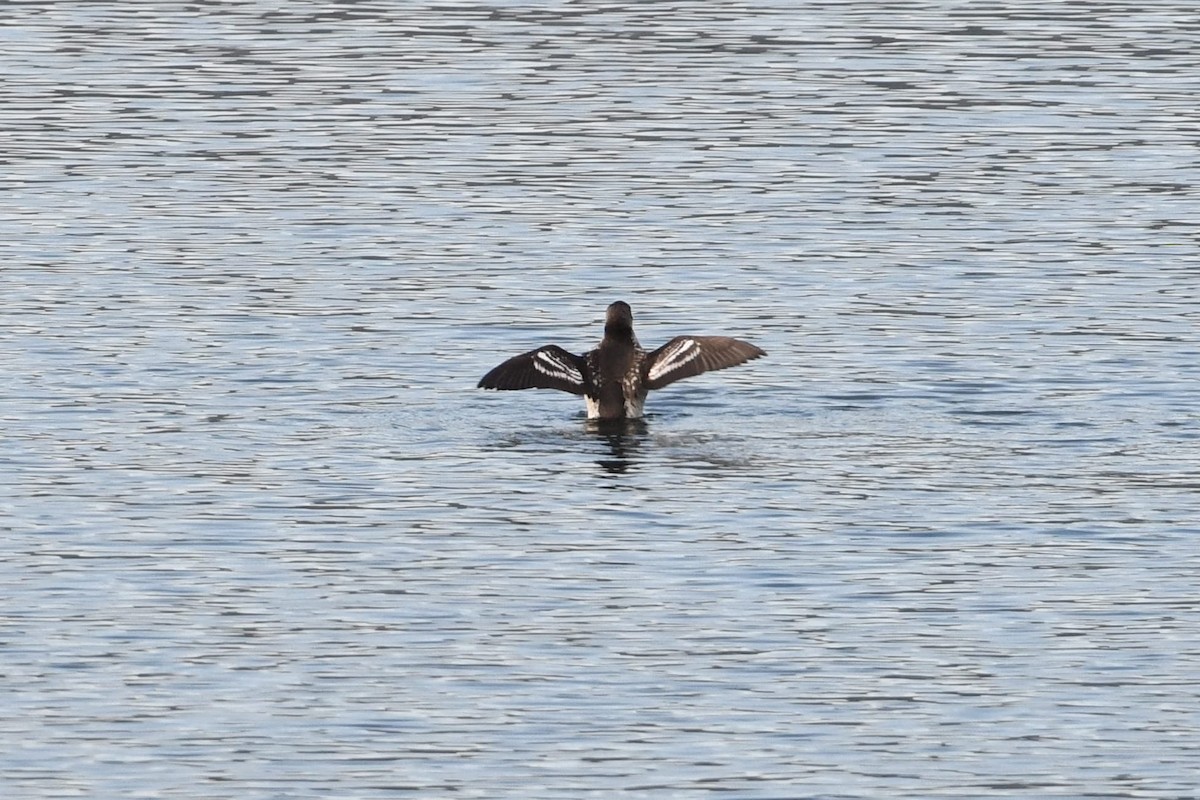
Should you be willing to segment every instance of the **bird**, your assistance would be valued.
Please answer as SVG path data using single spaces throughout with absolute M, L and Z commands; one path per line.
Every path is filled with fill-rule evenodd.
M 765 351 L 748 342 L 725 336 L 676 336 L 657 349 L 648 352 L 641 347 L 634 333 L 632 309 L 626 302 L 616 301 L 607 307 L 603 338 L 596 348 L 582 355 L 576 355 L 557 345 L 546 345 L 510 358 L 489 371 L 478 383 L 478 388 L 499 390 L 552 389 L 584 396 L 588 418 L 599 420 L 637 419 L 642 417 L 647 391 L 660 389 L 676 381 L 711 371 L 732 367 L 766 355 Z

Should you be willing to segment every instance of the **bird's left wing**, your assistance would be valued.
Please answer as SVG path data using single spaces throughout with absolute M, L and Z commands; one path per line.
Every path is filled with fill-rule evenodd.
M 581 395 L 586 391 L 586 360 L 555 345 L 547 345 L 511 358 L 489 371 L 478 383 L 479 388 L 503 390 L 519 390 L 533 388 L 553 389 Z

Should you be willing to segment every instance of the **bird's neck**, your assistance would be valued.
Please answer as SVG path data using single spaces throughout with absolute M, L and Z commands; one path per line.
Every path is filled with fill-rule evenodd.
M 613 323 L 611 324 L 606 324 L 604 331 L 604 341 L 609 343 L 620 344 L 628 344 L 637 345 L 637 340 L 631 326 L 619 323 Z

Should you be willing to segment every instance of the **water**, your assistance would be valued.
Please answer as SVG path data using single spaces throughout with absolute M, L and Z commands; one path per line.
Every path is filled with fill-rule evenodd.
M 0 412 L 3 435 L 0 789 L 5 797 L 737 797 L 1193 797 L 1200 756 L 1196 438 L 1198 220 L 1194 9 L 1187 5 L 873 3 L 829 3 L 171 4 L 19 4 L 3 13 Z M 547 342 L 582 351 L 595 343 L 605 305 L 628 299 L 647 346 L 681 333 L 731 333 L 763 346 L 769 358 L 651 394 L 646 424 L 615 435 L 589 429 L 578 398 L 552 393 L 478 393 L 473 383 L 502 358 Z

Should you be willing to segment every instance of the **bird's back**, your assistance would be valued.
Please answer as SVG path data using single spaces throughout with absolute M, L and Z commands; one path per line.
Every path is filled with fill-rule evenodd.
M 614 342 L 603 342 L 600 347 L 588 354 L 588 370 L 592 385 L 586 397 L 589 418 L 614 419 L 628 417 L 641 417 L 647 391 L 641 378 L 641 363 L 645 356 L 644 352 L 636 343 Z

